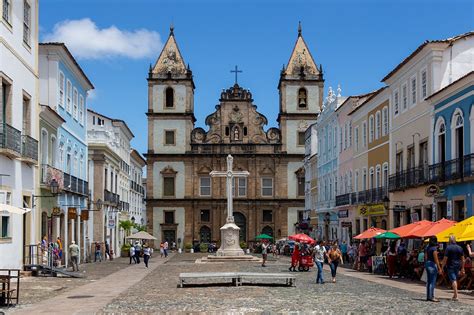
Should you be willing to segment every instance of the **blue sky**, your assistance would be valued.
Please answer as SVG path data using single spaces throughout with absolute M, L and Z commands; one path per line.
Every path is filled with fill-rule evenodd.
M 474 2 L 469 0 L 439 1 L 435 0 L 391 1 L 376 0 L 352 1 L 304 1 L 188 0 L 161 1 L 155 0 L 40 0 L 40 40 L 57 40 L 65 41 L 97 89 L 88 102 L 89 107 L 111 117 L 125 120 L 136 136 L 131 144 L 143 154 L 147 149 L 147 129 L 145 113 L 147 109 L 147 76 L 149 64 L 155 62 L 162 46 L 168 37 L 170 23 L 174 24 L 177 41 L 186 63 L 190 63 L 196 85 L 195 104 L 196 126 L 204 126 L 204 118 L 213 111 L 222 89 L 230 87 L 234 78 L 230 71 L 236 64 L 243 70 L 238 83 L 252 91 L 258 110 L 267 116 L 270 126 L 275 126 L 279 107 L 277 87 L 280 69 L 288 60 L 297 36 L 298 21 L 302 21 L 303 35 L 316 62 L 323 65 L 325 77 L 325 89 L 341 84 L 343 95 L 361 94 L 381 87 L 380 80 L 423 41 L 429 39 L 442 39 L 474 29 Z

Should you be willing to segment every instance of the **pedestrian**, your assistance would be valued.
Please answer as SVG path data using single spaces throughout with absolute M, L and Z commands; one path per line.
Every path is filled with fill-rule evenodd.
M 141 246 L 139 241 L 136 241 L 135 244 L 135 260 L 137 264 L 140 264 L 140 258 L 141 250 Z
M 437 275 L 442 273 L 443 271 L 440 265 L 438 254 L 438 249 L 437 238 L 433 235 L 429 240 L 429 244 L 425 251 L 425 267 L 427 274 L 427 279 L 426 283 L 427 291 L 427 301 L 436 302 L 440 301 L 434 297 L 434 290 L 436 285 Z
M 106 240 L 105 245 L 105 253 L 104 260 L 107 260 L 107 257 L 110 261 L 111 259 L 110 250 L 110 246 L 108 242 Z
M 343 260 L 347 262 L 349 261 L 348 256 L 348 247 L 346 243 L 346 241 L 343 241 L 340 248 L 342 255 Z
M 143 256 L 145 265 L 148 269 L 148 263 L 151 255 L 151 251 L 148 245 L 149 244 L 145 244 L 143 247 Z
M 101 246 L 99 242 L 95 242 L 95 257 L 94 261 L 95 263 L 98 259 L 100 263 L 102 260 L 101 250 Z
M 164 242 L 160 242 L 160 257 L 163 258 L 164 254 Z
M 386 254 L 388 274 L 390 279 L 395 275 L 396 269 L 397 255 L 396 246 L 396 242 L 392 240 L 386 253 Z
M 262 267 L 266 267 L 265 263 L 266 263 L 268 251 L 268 245 L 267 240 L 263 240 L 262 245 Z
M 407 259 L 408 253 L 405 243 L 402 241 L 399 246 L 397 250 L 398 257 L 400 269 L 399 278 L 403 277 L 407 277 L 408 261 Z
M 328 258 L 328 261 L 330 266 L 332 278 L 332 282 L 334 283 L 336 282 L 336 278 L 337 268 L 339 264 L 339 263 L 343 264 L 343 257 L 341 252 L 336 241 L 330 249 L 327 254 Z
M 368 258 L 367 255 L 368 251 L 366 243 L 366 240 L 362 240 L 362 242 L 360 243 L 358 251 L 359 255 L 359 266 L 358 270 L 361 271 L 363 271 L 368 268 L 367 263 Z
M 62 242 L 59 236 L 58 235 L 56 242 L 58 246 L 59 253 L 58 254 L 59 257 L 58 266 L 61 265 L 62 258 L 63 254 L 63 247 Z
M 132 243 L 129 250 L 130 261 L 129 264 L 133 263 L 132 262 L 132 259 L 134 263 L 136 263 L 135 256 L 135 248 Z
M 447 267 L 448 277 L 452 284 L 453 291 L 453 301 L 458 301 L 458 290 L 457 281 L 460 273 L 464 276 L 464 263 L 465 263 L 463 250 L 460 246 L 456 244 L 456 239 L 454 235 L 449 235 L 449 244 L 446 248 L 443 260 L 442 265 Z
M 295 269 L 298 264 L 299 260 L 300 253 L 299 248 L 299 244 L 295 242 L 294 245 L 294 249 L 291 256 L 291 265 L 289 269 L 291 271 L 296 271 L 296 269 Z
M 71 259 L 72 267 L 73 271 L 79 271 L 78 265 L 79 255 L 79 246 L 75 243 L 74 239 L 71 243 L 71 244 L 69 247 L 69 251 L 71 255 Z
M 163 248 L 165 259 L 168 255 L 168 241 L 166 238 L 165 241 L 163 245 Z
M 314 251 L 314 259 L 317 266 L 317 274 L 316 283 L 319 283 L 324 284 L 323 271 L 323 267 L 324 261 L 327 256 L 327 254 L 326 249 L 322 240 L 320 240 L 318 244 L 315 246 Z

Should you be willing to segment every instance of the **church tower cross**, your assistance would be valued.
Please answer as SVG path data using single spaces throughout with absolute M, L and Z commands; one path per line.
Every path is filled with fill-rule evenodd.
M 232 186 L 232 182 L 234 178 L 245 178 L 249 176 L 249 171 L 233 171 L 233 157 L 229 154 L 227 157 L 227 171 L 214 171 L 210 172 L 211 177 L 225 177 L 226 179 L 227 206 L 227 218 L 226 223 L 234 223 L 233 208 Z
M 236 70 L 232 70 L 229 72 L 234 73 L 235 73 L 235 84 L 237 84 L 238 80 L 237 82 L 238 73 L 242 73 L 243 72 L 242 70 L 238 70 L 238 66 L 236 64 L 235 69 Z

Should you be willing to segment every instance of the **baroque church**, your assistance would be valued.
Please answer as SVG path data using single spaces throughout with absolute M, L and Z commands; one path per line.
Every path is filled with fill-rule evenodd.
M 303 38 L 300 25 L 295 45 L 289 60 L 280 72 L 278 87 L 279 93 L 279 103 L 278 128 L 266 128 L 269 119 L 254 105 L 251 91 L 236 84 L 221 92 L 219 103 L 211 113 L 213 106 L 207 105 L 210 113 L 205 120 L 206 128 L 195 126 L 193 72 L 186 64 L 180 51 L 172 27 L 166 43 L 154 66 L 150 66 L 148 77 L 148 151 L 146 155 L 147 163 L 147 213 L 148 231 L 158 238 L 158 242 L 166 239 L 181 247 L 187 244 L 220 242 L 220 229 L 226 222 L 226 178 L 211 178 L 209 172 L 226 170 L 226 158 L 229 153 L 234 157 L 233 170 L 247 171 L 251 174 L 246 178 L 235 178 L 233 184 L 233 205 L 235 222 L 240 228 L 240 240 L 252 244 L 258 234 L 265 233 L 279 239 L 295 233 L 306 212 L 304 204 L 305 186 L 303 162 L 305 151 L 305 129 L 314 123 L 321 110 L 324 83 L 322 66 L 317 66 Z M 199 109 L 205 109 L 204 104 L 200 104 Z

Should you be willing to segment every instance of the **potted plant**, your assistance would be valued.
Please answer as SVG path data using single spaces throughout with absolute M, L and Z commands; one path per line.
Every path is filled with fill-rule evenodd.
M 122 245 L 121 250 L 121 257 L 129 257 L 130 251 L 130 247 L 132 246 L 128 243 L 126 243 Z
M 246 248 L 247 250 L 247 243 L 243 241 L 240 242 L 240 247 L 245 250 Z
M 208 252 L 208 244 L 204 243 L 201 243 L 199 247 L 200 248 L 200 252 L 203 253 Z
M 185 251 L 188 252 L 193 252 L 191 251 L 192 249 L 192 244 L 190 243 L 186 243 L 184 247 L 185 247 Z

